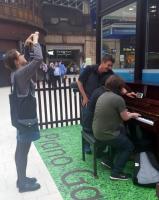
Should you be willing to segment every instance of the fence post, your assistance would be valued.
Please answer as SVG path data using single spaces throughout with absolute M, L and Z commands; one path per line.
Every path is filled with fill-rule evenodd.
M 55 127 L 54 126 L 58 127 L 60 123 L 61 126 L 67 125 L 66 126 L 75 124 L 73 122 L 75 121 L 76 124 L 78 124 L 80 119 L 79 114 L 81 117 L 81 108 L 77 108 L 80 106 L 80 97 L 78 98 L 77 90 L 76 93 L 74 90 L 72 93 L 72 90 L 70 86 L 72 82 L 72 81 L 76 82 L 76 78 L 70 79 L 72 78 L 68 78 L 68 81 L 64 80 L 63 85 L 59 84 L 59 86 L 57 87 L 52 87 L 52 83 L 48 81 L 48 86 L 47 86 L 45 81 L 41 81 L 43 82 L 41 84 L 38 80 L 36 90 L 38 98 L 38 107 L 39 123 L 40 129 L 43 129 L 43 125 L 45 128 L 49 128 L 51 124 L 51 128 Z

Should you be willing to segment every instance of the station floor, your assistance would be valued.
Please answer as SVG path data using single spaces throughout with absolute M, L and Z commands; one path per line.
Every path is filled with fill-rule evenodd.
M 15 185 L 16 179 L 16 172 L 14 160 L 14 156 L 16 143 L 16 133 L 15 129 L 11 127 L 9 112 L 9 104 L 8 100 L 9 88 L 0 88 L 0 200 L 56 200 L 61 200 L 63 199 L 56 186 L 45 165 L 36 149 L 33 144 L 29 153 L 27 173 L 28 177 L 36 177 L 41 185 L 41 189 L 34 192 L 23 193 L 23 194 L 18 193 L 17 189 Z

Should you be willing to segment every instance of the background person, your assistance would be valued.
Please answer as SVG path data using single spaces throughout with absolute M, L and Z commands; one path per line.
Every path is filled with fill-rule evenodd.
M 65 82 L 64 81 L 64 76 L 66 75 L 67 71 L 67 70 L 63 62 L 61 62 L 63 61 L 59 62 L 59 66 L 61 74 L 61 83 Z
M 16 88 L 16 90 L 18 98 L 26 97 L 30 92 L 33 96 L 34 95 L 35 87 L 34 82 L 33 84 L 32 78 L 36 73 L 37 69 L 39 68 L 42 63 L 43 59 L 42 52 L 40 45 L 38 42 L 39 37 L 39 33 L 35 31 L 35 33 L 29 36 L 25 43 L 26 46 L 31 44 L 33 52 L 33 57 L 30 63 L 27 63 L 27 61 L 23 55 L 15 49 L 13 49 L 7 52 L 5 57 L 5 61 L 6 65 L 12 72 L 11 77 L 12 83 Z M 17 174 L 17 187 L 19 188 L 19 192 L 33 191 L 38 189 L 40 188 L 40 184 L 36 183 L 36 178 L 30 178 L 26 176 L 27 157 L 29 152 L 32 141 L 34 141 L 40 138 L 39 130 L 38 127 L 38 123 L 37 126 L 37 131 L 33 132 L 28 132 L 27 128 L 24 133 L 17 130 L 17 143 L 15 155 L 15 159 Z
M 54 64 L 52 61 L 49 65 L 48 70 L 49 81 L 54 85 Z
M 54 68 L 54 80 L 53 78 L 54 85 L 53 83 L 54 87 L 57 87 L 57 82 L 59 87 L 61 84 L 61 73 L 60 68 L 58 62 L 56 62 Z
M 47 64 L 43 62 L 40 66 L 41 71 L 40 69 L 38 72 L 38 80 L 42 80 L 47 81 L 47 74 L 48 68 Z

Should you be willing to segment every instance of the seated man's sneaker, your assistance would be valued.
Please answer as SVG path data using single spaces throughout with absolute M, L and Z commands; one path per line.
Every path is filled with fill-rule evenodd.
M 113 167 L 113 163 L 110 161 L 106 159 L 103 159 L 101 162 L 102 165 L 110 169 Z
M 30 184 L 33 184 L 37 182 L 37 179 L 33 177 L 33 178 L 26 177 L 25 179 L 25 183 L 26 182 Z M 19 186 L 19 181 L 17 180 L 16 185 L 17 189 Z
M 128 180 L 130 177 L 130 175 L 122 173 L 118 174 L 111 174 L 110 179 L 113 180 Z
M 25 182 L 23 184 L 19 184 L 19 191 L 20 193 L 34 191 L 40 189 L 40 187 L 41 187 L 39 183 L 31 183 L 33 184 Z

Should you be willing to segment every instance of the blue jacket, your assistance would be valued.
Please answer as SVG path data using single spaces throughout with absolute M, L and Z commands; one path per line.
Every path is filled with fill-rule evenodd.
M 60 64 L 59 67 L 60 67 L 61 75 L 65 75 L 67 70 L 66 69 L 65 65 L 64 64 Z

